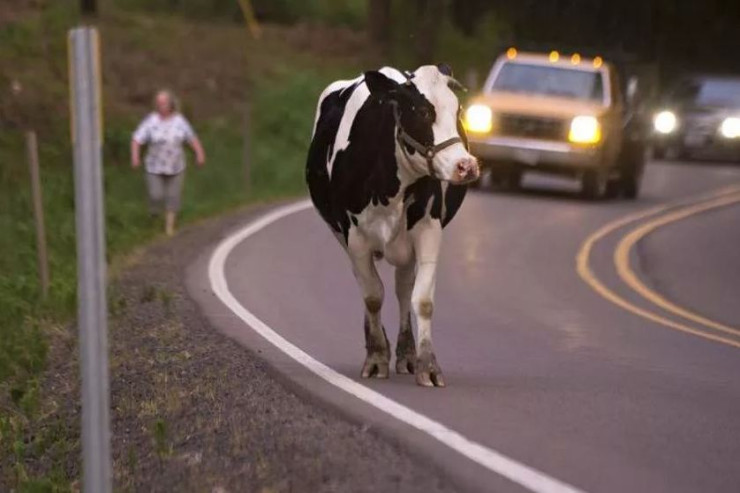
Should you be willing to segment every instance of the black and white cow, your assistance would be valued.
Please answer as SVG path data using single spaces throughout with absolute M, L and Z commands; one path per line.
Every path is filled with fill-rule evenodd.
M 464 198 L 467 184 L 480 176 L 478 162 L 468 151 L 465 134 L 459 119 L 460 104 L 452 88 L 458 85 L 447 65 L 430 66 L 408 73 L 389 68 L 368 72 L 354 80 L 333 82 L 320 96 L 312 140 L 307 161 L 306 177 L 313 203 L 347 252 L 363 296 L 365 308 L 365 333 L 367 356 L 361 371 L 362 378 L 387 378 L 389 374 L 390 348 L 380 316 L 384 295 L 384 288 L 374 262 L 383 257 L 396 268 L 395 281 L 401 317 L 396 353 L 396 372 L 415 373 L 417 384 L 425 386 L 444 386 L 444 379 L 433 350 L 431 332 L 436 271 L 443 227 L 454 217 Z M 417 317 L 418 345 L 414 340 L 410 314 L 411 308 Z

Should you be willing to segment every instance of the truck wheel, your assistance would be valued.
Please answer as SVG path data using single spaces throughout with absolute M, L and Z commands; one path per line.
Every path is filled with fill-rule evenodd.
M 512 191 L 520 190 L 523 176 L 523 173 L 519 170 L 511 169 L 513 170 L 508 171 L 504 180 L 504 184 L 505 188 Z
M 469 184 L 468 187 L 474 189 L 478 189 L 482 188 L 486 185 L 490 185 L 490 184 L 493 179 L 493 170 L 489 162 L 482 161 L 481 160 L 479 164 L 480 168 L 480 174 L 479 179 Z
M 683 146 L 679 144 L 669 146 L 665 151 L 664 156 L 664 160 L 675 161 L 681 161 L 690 158 L 686 150 Z
M 500 170 L 494 170 L 492 169 L 489 175 L 488 185 L 492 188 L 497 188 L 502 186 L 505 180 L 504 176 Z
M 596 169 L 598 170 L 589 170 L 584 173 L 581 180 L 581 193 L 583 197 L 589 200 L 598 200 L 604 197 L 606 194 L 609 182 L 606 170 Z
M 641 174 L 631 173 L 624 176 L 621 180 L 621 186 L 624 197 L 630 199 L 636 199 L 639 195 L 641 180 Z
M 605 192 L 605 198 L 609 199 L 613 199 L 617 198 L 622 190 L 622 183 L 618 180 L 609 180 Z

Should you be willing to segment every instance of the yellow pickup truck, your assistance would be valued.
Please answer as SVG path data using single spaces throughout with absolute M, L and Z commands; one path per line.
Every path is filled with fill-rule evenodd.
M 464 124 L 468 133 L 472 153 L 478 157 L 484 169 L 490 170 L 492 182 L 512 188 L 519 188 L 524 173 L 533 171 L 563 175 L 580 179 L 582 194 L 591 200 L 622 195 L 628 198 L 637 198 L 644 165 L 644 145 L 642 137 L 632 129 L 634 117 L 625 99 L 616 68 L 599 57 L 585 58 L 578 54 L 565 56 L 555 51 L 548 53 L 520 53 L 512 47 L 496 61 L 479 95 L 473 97 L 465 111 Z

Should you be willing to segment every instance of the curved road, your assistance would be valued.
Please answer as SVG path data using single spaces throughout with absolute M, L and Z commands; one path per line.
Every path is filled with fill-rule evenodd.
M 290 214 L 235 245 L 225 260 L 225 281 L 237 302 L 286 339 L 332 369 L 484 446 L 561 483 L 562 487 L 508 479 L 316 377 L 257 335 L 211 294 L 205 296 L 208 255 L 193 267 L 192 275 L 206 311 L 223 330 L 263 356 L 283 374 L 314 395 L 441 467 L 461 488 L 476 491 L 563 491 L 566 487 L 597 492 L 736 492 L 740 485 L 740 329 L 740 259 L 740 186 L 740 167 L 652 163 L 647 169 L 643 195 L 638 201 L 582 202 L 571 184 L 531 177 L 526 194 L 471 193 L 446 232 L 438 277 L 433 332 L 438 359 L 445 372 L 448 388 L 432 390 L 415 387 L 413 377 L 393 374 L 388 381 L 362 381 L 357 377 L 364 357 L 361 300 L 344 253 L 313 209 Z M 725 201 L 667 223 L 642 236 L 627 253 L 627 266 L 643 289 L 691 315 L 716 324 L 710 327 L 657 304 L 623 279 L 614 260 L 615 251 L 628 233 L 670 214 L 711 200 L 720 193 Z M 381 268 L 387 286 L 384 319 L 389 339 L 395 340 L 398 326 L 391 269 Z M 575 257 L 580 253 L 585 266 L 579 273 Z M 593 234 L 606 226 L 605 233 L 594 239 Z M 584 244 L 593 241 L 584 257 Z M 618 221 L 632 214 L 634 221 Z

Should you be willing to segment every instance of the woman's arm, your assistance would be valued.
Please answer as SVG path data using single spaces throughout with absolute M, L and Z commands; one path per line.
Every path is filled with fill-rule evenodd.
M 196 163 L 200 166 L 204 166 L 206 158 L 204 150 L 202 145 L 200 141 L 197 136 L 194 136 L 188 141 L 196 156 Z
M 130 147 L 131 159 L 131 166 L 135 169 L 141 166 L 141 147 L 149 141 L 152 116 L 150 115 L 142 121 L 132 135 L 132 139 Z
M 131 166 L 135 169 L 139 167 L 141 163 L 140 158 L 140 152 L 141 146 L 138 141 L 132 138 L 130 147 L 131 157 Z

